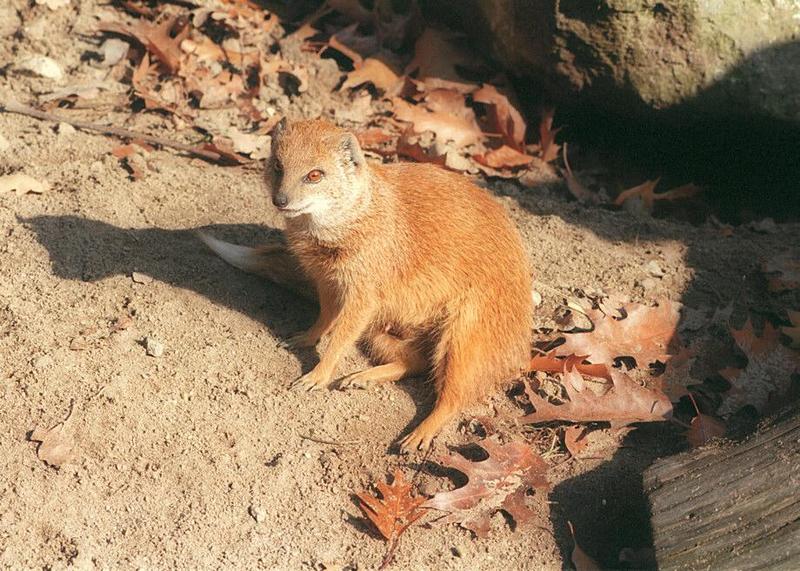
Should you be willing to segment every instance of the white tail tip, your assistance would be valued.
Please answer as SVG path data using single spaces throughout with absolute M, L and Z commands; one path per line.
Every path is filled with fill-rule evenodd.
M 221 258 L 229 264 L 237 268 L 250 273 L 256 272 L 259 268 L 258 263 L 259 257 L 255 248 L 246 247 L 222 241 L 199 231 L 198 230 L 197 235 L 207 246 Z

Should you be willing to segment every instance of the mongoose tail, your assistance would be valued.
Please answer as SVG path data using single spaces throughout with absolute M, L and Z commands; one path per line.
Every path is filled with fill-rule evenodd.
M 213 237 L 201 231 L 196 231 L 197 235 L 206 245 L 212 251 L 223 260 L 232 266 L 245 272 L 261 276 L 301 296 L 313 301 L 317 301 L 317 295 L 314 286 L 305 276 L 298 262 L 283 243 L 279 243 L 252 248 L 223 241 Z

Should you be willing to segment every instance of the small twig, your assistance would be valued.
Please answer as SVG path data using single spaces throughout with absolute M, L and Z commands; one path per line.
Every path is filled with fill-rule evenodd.
M 121 128 L 94 123 L 70 118 L 41 111 L 20 103 L 12 99 L 4 103 L 0 103 L 0 111 L 19 114 L 47 121 L 66 123 L 80 129 L 98 132 L 104 134 L 132 140 L 137 139 L 155 145 L 173 148 L 213 162 L 218 162 L 223 158 L 220 154 L 194 146 Z
M 361 444 L 361 441 L 356 440 L 350 441 L 336 441 L 318 438 L 309 435 L 299 434 L 300 438 L 311 441 L 316 443 L 329 445 L 340 446 L 349 446 Z

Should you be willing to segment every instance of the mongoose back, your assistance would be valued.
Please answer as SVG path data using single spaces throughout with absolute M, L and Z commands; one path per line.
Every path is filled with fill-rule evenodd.
M 310 329 L 289 339 L 294 346 L 315 346 L 325 334 L 331 339 L 317 366 L 292 385 L 314 390 L 331 384 L 337 364 L 347 349 L 361 339 L 376 366 L 341 379 L 340 387 L 363 387 L 426 374 L 433 376 L 437 402 L 428 417 L 400 442 L 404 450 L 428 448 L 442 426 L 500 382 L 518 374 L 529 358 L 532 309 L 530 273 L 520 236 L 500 205 L 486 192 L 459 175 L 431 165 L 411 163 L 367 164 L 355 135 L 324 121 L 314 120 L 280 125 L 273 131 L 273 151 L 267 175 L 274 204 L 286 218 L 286 250 L 278 246 L 248 249 L 205 238 L 210 247 L 233 265 L 262 274 L 292 288 L 316 294 L 320 308 L 319 317 Z

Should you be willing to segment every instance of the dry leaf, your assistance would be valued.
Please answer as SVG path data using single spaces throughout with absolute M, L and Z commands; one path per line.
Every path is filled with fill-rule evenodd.
M 441 141 L 453 141 L 457 147 L 461 147 L 478 142 L 481 136 L 481 132 L 476 123 L 450 114 L 429 111 L 420 105 L 412 105 L 399 98 L 393 98 L 394 112 L 398 119 L 411 123 L 415 132 L 420 133 L 431 130 Z
M 359 86 L 365 83 L 372 83 L 376 88 L 389 93 L 393 92 L 400 83 L 400 77 L 390 65 L 379 59 L 375 58 L 366 58 L 360 66 L 348 73 L 347 77 L 340 88 L 342 90 Z
M 691 375 L 690 371 L 695 361 L 696 356 L 694 351 L 687 347 L 681 347 L 678 353 L 671 357 L 666 363 L 665 368 L 663 373 L 655 378 L 655 387 L 669 397 L 672 402 L 676 402 L 682 397 L 688 394 L 688 386 L 697 382 Z
M 48 429 L 37 427 L 31 433 L 29 440 L 40 443 L 37 449 L 37 454 L 38 458 L 51 466 L 57 468 L 66 463 L 72 458 L 74 446 L 74 442 L 71 435 L 66 430 L 67 423 L 72 415 L 72 405 L 70 411 L 64 421 Z
M 598 196 L 590 191 L 575 177 L 568 160 L 567 151 L 568 147 L 567 143 L 564 143 L 563 148 L 563 160 L 566 168 L 561 170 L 562 176 L 564 176 L 565 182 L 570 193 L 580 202 L 598 202 Z
M 800 369 L 800 355 L 780 343 L 778 330 L 768 323 L 765 326 L 761 337 L 756 335 L 752 324 L 749 319 L 741 330 L 732 329 L 731 333 L 737 345 L 748 358 L 748 363 L 745 369 L 723 369 L 720 373 L 733 385 L 725 394 L 717 413 L 721 416 L 730 415 L 746 405 L 753 406 L 758 412 L 763 413 L 771 403 L 782 398 L 791 389 L 792 375 Z
M 526 124 L 521 114 L 510 102 L 508 97 L 498 91 L 495 86 L 485 84 L 473 93 L 473 100 L 488 106 L 488 118 L 490 131 L 500 134 L 505 144 L 519 151 L 523 151 L 524 147 L 526 128 Z
M 541 159 L 546 162 L 553 162 L 558 156 L 560 146 L 555 143 L 555 137 L 561 128 L 553 129 L 552 126 L 554 115 L 554 109 L 546 109 L 542 114 L 542 116 L 539 127 L 540 141 L 539 143 Z
M 704 445 L 714 439 L 723 437 L 726 432 L 726 423 L 711 416 L 700 413 L 691 420 L 690 427 L 686 435 L 686 437 L 691 447 L 696 448 Z
M 377 486 L 382 498 L 377 498 L 366 492 L 356 493 L 360 501 L 359 506 L 362 511 L 372 522 L 383 537 L 390 542 L 396 541 L 410 526 L 427 512 L 421 505 L 427 500 L 423 497 L 414 497 L 411 492 L 412 488 L 411 484 L 406 482 L 401 471 L 398 468 L 395 472 L 392 484 L 378 483 Z
M 525 392 L 534 408 L 534 412 L 521 418 L 522 423 L 536 423 L 560 420 L 575 422 L 610 422 L 614 425 L 621 426 L 636 422 L 659 421 L 668 420 L 672 414 L 672 404 L 662 392 L 643 387 L 625 374 L 611 372 L 612 381 L 605 383 L 606 392 L 599 395 L 592 390 L 581 386 L 582 377 L 578 372 L 564 374 L 562 385 L 566 398 L 560 403 L 554 403 L 539 394 L 539 383 L 534 380 L 524 383 Z
M 17 192 L 21 194 L 25 194 L 29 193 L 36 194 L 42 194 L 51 188 L 47 182 L 42 182 L 26 174 L 18 172 L 18 173 L 0 176 L 0 194 L 7 192 Z
M 576 571 L 601 571 L 602 567 L 583 550 L 579 545 L 575 536 L 575 532 L 572 523 L 568 521 L 568 526 L 573 540 L 574 546 L 571 558 Z
M 458 523 L 481 537 L 486 537 L 490 530 L 490 519 L 499 509 L 507 512 L 520 527 L 537 519 L 536 511 L 527 505 L 525 500 L 534 488 L 543 489 L 549 488 L 547 477 L 548 466 L 542 458 L 531 450 L 530 446 L 521 442 L 498 443 L 491 440 L 483 440 L 478 445 L 488 453 L 487 459 L 475 463 L 455 453 L 438 459 L 444 466 L 458 470 L 468 477 L 467 485 L 454 490 L 439 493 L 425 503 L 423 507 L 443 511 L 449 514 L 439 521 L 443 523 Z
M 773 257 L 762 264 L 762 270 L 766 274 L 768 281 L 768 289 L 773 292 L 779 292 L 796 289 L 800 286 L 800 257 L 796 252 L 790 251 Z
M 611 375 L 607 366 L 603 364 L 596 364 L 584 363 L 586 356 L 572 355 L 561 357 L 556 357 L 556 349 L 544 355 L 537 355 L 531 358 L 529 370 L 563 374 L 568 372 L 575 371 L 587 375 L 611 381 Z
M 653 180 L 649 180 L 637 186 L 631 188 L 620 193 L 614 201 L 615 205 L 620 206 L 627 201 L 635 197 L 640 199 L 647 212 L 652 212 L 656 200 L 675 200 L 692 197 L 703 190 L 692 183 L 689 183 L 662 193 L 655 194 L 655 188 L 659 182 L 660 178 Z
M 396 151 L 393 149 L 386 151 L 385 146 L 394 140 L 395 135 L 391 134 L 380 128 L 375 127 L 356 132 L 356 136 L 362 148 L 383 154 L 385 152 L 392 154 Z
M 586 436 L 589 430 L 587 427 L 578 425 L 565 427 L 563 436 L 564 444 L 567 449 L 573 457 L 576 457 L 585 449 L 589 442 Z
M 418 140 L 418 138 L 413 136 L 409 129 L 399 137 L 396 146 L 396 150 L 397 154 L 419 162 L 426 162 L 444 166 L 446 162 L 446 155 L 438 155 L 433 147 L 427 148 L 422 146 Z
M 415 44 L 413 60 L 405 67 L 405 73 L 411 75 L 415 73 L 418 79 L 435 78 L 453 81 L 462 81 L 457 68 L 467 69 L 475 67 L 476 57 L 455 43 L 460 37 L 450 33 L 430 28 L 426 28 L 417 40 Z
M 512 148 L 504 144 L 501 148 L 491 150 L 484 154 L 476 155 L 472 158 L 481 164 L 494 168 L 502 169 L 503 168 L 515 168 L 525 166 L 531 163 L 533 157 Z
M 101 22 L 98 27 L 101 31 L 115 33 L 135 39 L 147 49 L 172 74 L 177 73 L 180 68 L 183 53 L 180 47 L 182 41 L 187 38 L 190 30 L 189 21 L 185 15 L 174 15 L 164 19 L 160 24 L 154 24 L 144 20 L 139 20 L 131 26 L 113 22 Z
M 612 363 L 615 357 L 626 356 L 633 357 L 640 366 L 645 366 L 658 360 L 665 364 L 670 357 L 669 352 L 670 344 L 678 339 L 677 328 L 680 317 L 680 305 L 668 300 L 662 300 L 657 307 L 649 307 L 637 304 L 627 304 L 623 308 L 627 317 L 618 320 L 604 315 L 602 311 L 591 309 L 584 312 L 594 323 L 594 330 L 590 332 L 567 334 L 565 343 L 557 348 L 558 354 L 565 355 L 569 354 L 586 355 L 589 361 L 595 363 Z
M 781 327 L 782 333 L 791 339 L 791 348 L 800 349 L 800 312 L 796 311 L 787 311 L 789 319 L 792 325 L 791 327 Z

